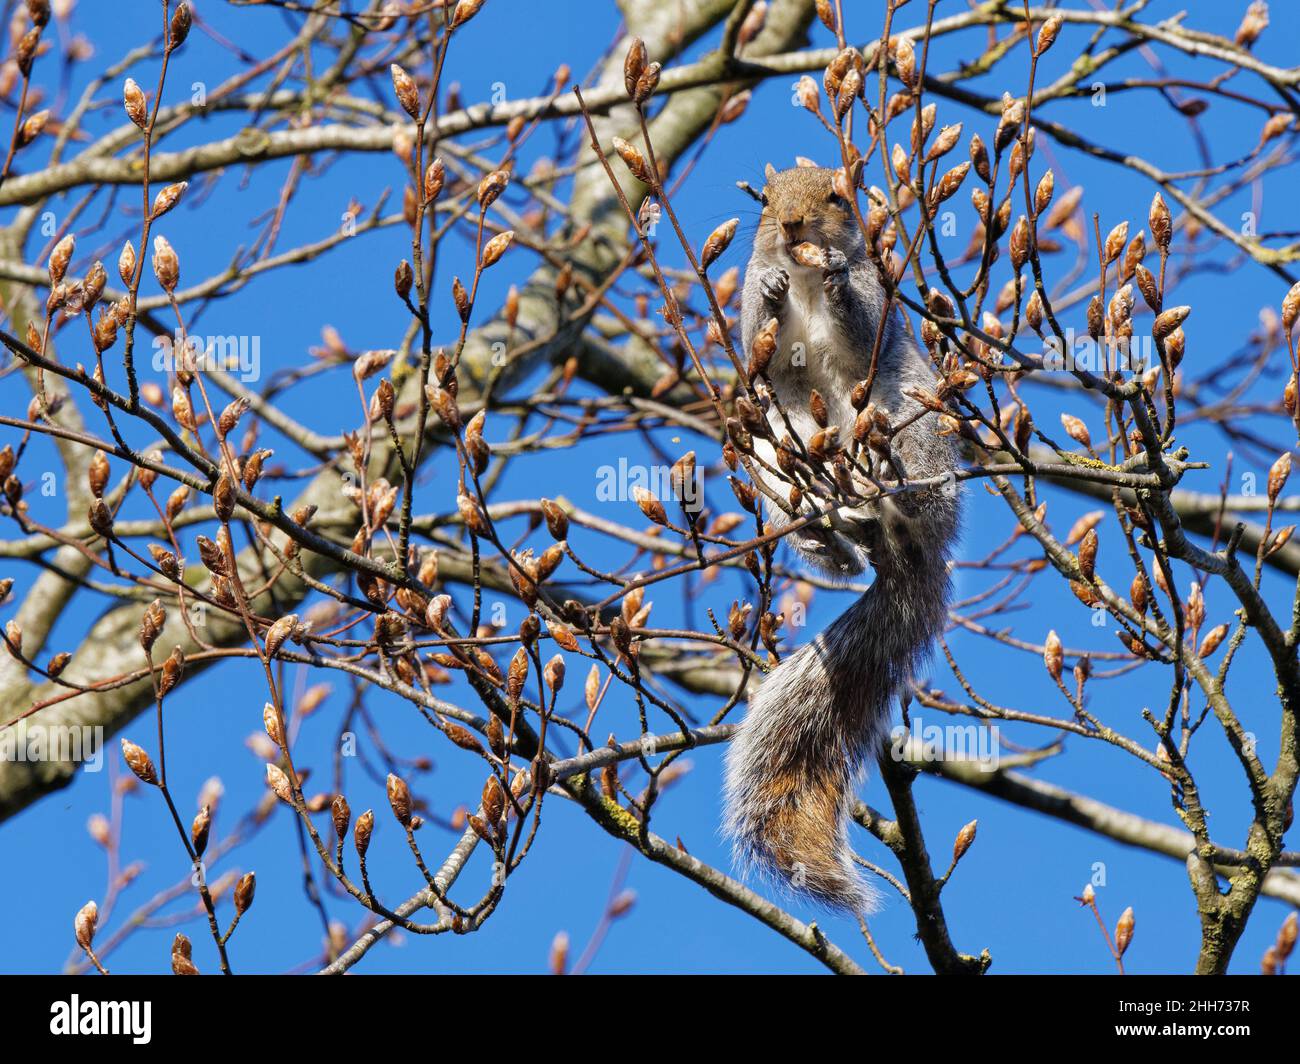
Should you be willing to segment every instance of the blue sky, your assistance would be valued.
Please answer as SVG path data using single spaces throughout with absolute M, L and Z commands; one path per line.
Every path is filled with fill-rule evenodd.
M 1091 916 L 1072 899 L 1101 868 L 1100 905 L 1108 923 L 1133 905 L 1138 931 L 1125 962 L 1133 972 L 1186 971 L 1196 959 L 1198 921 L 1182 865 L 925 777 L 915 787 L 931 855 L 941 870 L 959 827 L 978 817 L 980 834 L 943 896 L 957 947 L 992 952 L 995 972 L 1109 972 L 1113 967 Z M 424 940 L 393 934 L 359 970 L 406 972 L 543 972 L 555 933 L 567 931 L 576 957 L 595 927 L 624 851 L 579 812 L 552 798 L 538 841 L 495 916 L 475 935 Z M 285 272 L 208 307 L 195 333 L 259 335 L 265 373 L 301 364 L 327 323 L 355 350 L 397 345 L 408 315 L 391 293 L 392 266 L 410 250 L 401 227 L 364 235 L 314 265 Z M 58 971 L 72 947 L 72 916 L 88 897 L 103 898 L 104 857 L 84 828 L 89 815 L 108 811 L 110 785 L 121 769 L 112 743 L 105 772 L 87 775 L 0 827 L 0 911 L 20 913 L 0 942 L 0 972 Z M 638 901 L 612 931 L 590 968 L 596 972 L 816 972 L 822 968 L 801 951 L 674 874 L 636 858 L 626 878 Z M 586 72 L 619 30 L 616 7 L 607 2 L 492 0 L 455 40 L 446 71 L 466 102 L 539 93 L 560 62 Z M 186 683 L 168 715 L 172 788 L 185 813 L 209 776 L 226 787 L 216 826 L 221 833 L 264 792 L 262 765 L 244 743 L 259 727 L 265 693 L 259 668 L 244 662 L 219 666 Z M 804 112 L 790 106 L 791 78 L 761 85 L 744 120 L 723 128 L 674 202 L 686 228 L 700 239 L 727 217 L 753 215 L 734 181 L 760 183 L 764 163 L 790 165 L 797 154 L 829 161 L 830 143 Z M 279 808 L 264 829 L 212 872 L 256 869 L 258 898 L 230 944 L 236 971 L 276 972 L 303 965 L 321 950 L 321 922 L 303 902 L 297 834 L 288 812 Z M 203 193 L 201 208 L 175 210 L 160 226 L 180 255 L 184 281 L 220 270 L 256 233 L 289 164 L 280 161 L 250 174 L 230 171 Z M 1241 349 L 1265 305 L 1277 306 L 1286 283 L 1259 268 L 1194 273 L 1166 302 L 1193 304 L 1186 365 L 1201 367 Z M 1186 124 L 1149 90 L 1056 107 L 1051 116 L 1090 136 L 1176 171 L 1198 165 Z M 398 161 L 383 154 L 337 162 L 310 179 L 288 209 L 278 248 L 319 239 L 336 229 L 352 197 L 368 207 L 403 180 Z M 630 436 L 519 461 L 501 487 L 501 499 L 564 494 L 576 504 L 640 526 L 634 505 L 597 502 L 597 468 L 621 456 L 644 462 L 648 451 Z M 1072 741 L 1041 777 L 1159 821 L 1176 824 L 1162 779 L 1109 747 Z M 409 778 L 440 818 L 477 798 L 482 773 L 395 698 L 373 697 L 373 716 L 391 750 L 434 759 L 433 772 Z M 709 747 L 689 754 L 692 769 L 657 806 L 655 829 L 708 862 L 730 868 L 717 833 L 720 750 Z M 136 793 L 125 801 L 123 857 L 144 865 L 107 927 L 185 874 L 188 865 L 160 799 Z M 982 694 L 997 702 L 1069 715 L 1037 658 L 956 633 L 953 653 Z M 1125 218 L 1141 228 L 1154 187 L 1137 176 L 1040 140 L 1034 167 L 1055 166 L 1058 190 L 1083 183 L 1086 209 L 1100 211 L 1103 230 Z M 1250 812 L 1240 772 L 1220 733 L 1208 726 L 1191 759 L 1221 844 L 1239 847 Z M 390 903 L 410 896 L 419 880 L 378 784 L 350 766 L 348 796 L 354 812 L 374 805 L 379 823 L 371 853 L 371 880 Z M 1037 642 L 1054 626 L 1068 645 L 1116 650 L 1115 630 L 1097 630 L 1060 580 L 1040 581 L 1034 607 L 1005 620 L 1021 638 Z M 112 61 L 157 32 L 154 0 L 80 4 L 76 27 L 96 44 L 96 63 Z M 1237 664 L 1231 695 L 1267 764 L 1276 756 L 1277 711 L 1265 660 L 1252 650 Z M 289 411 L 324 434 L 352 428 L 357 418 L 352 383 L 336 372 L 297 388 L 284 399 Z M 1139 711 L 1168 697 L 1163 672 L 1095 685 L 1091 706 L 1104 720 L 1147 742 Z M 335 692 L 307 723 L 294 756 L 325 777 L 349 691 L 339 675 L 301 677 L 290 668 L 289 689 L 328 679 Z M 202 14 L 220 32 L 262 55 L 285 41 L 285 15 L 205 1 Z M 188 98 L 196 81 L 215 86 L 235 69 L 229 54 L 197 30 L 178 60 L 165 100 Z M 1216 100 L 1200 120 L 1219 161 L 1240 157 L 1258 140 L 1259 112 Z M 909 971 L 927 970 L 909 909 L 895 896 L 871 923 L 884 954 Z M 970 489 L 961 557 L 976 558 L 1011 533 L 1009 513 L 977 486 Z M 1296 228 L 1285 185 L 1276 178 L 1216 205 L 1218 216 L 1234 226 L 1258 196 L 1260 230 Z M 114 971 L 165 971 L 174 924 L 140 930 L 108 959 Z M 1263 899 L 1235 957 L 1234 971 L 1255 971 L 1287 908 Z M 1142 15 L 1148 21 L 1186 7 L 1197 27 L 1231 35 L 1246 3 L 1156 3 Z M 1278 3 L 1256 53 L 1268 62 L 1291 64 L 1300 21 L 1292 5 Z M 1184 440 L 1214 465 L 1186 487 L 1216 491 L 1228 445 L 1219 434 L 1192 428 Z M 85 240 L 78 254 L 110 256 L 139 221 L 124 211 L 125 195 L 112 205 L 103 237 Z M 466 244 L 455 236 L 445 246 L 436 288 L 450 333 L 449 278 L 469 270 Z M 792 902 L 868 968 L 872 960 L 850 923 Z M 101 607 L 88 599 L 61 619 L 48 650 L 72 648 Z M 239 126 L 221 115 L 184 129 L 164 151 L 233 133 Z M 636 707 L 616 688 L 600 719 L 624 739 L 634 733 Z M 514 252 L 488 279 L 485 307 L 533 265 Z M 1050 494 L 1052 525 L 1061 533 L 1094 503 L 1058 492 Z M 691 609 L 725 611 L 739 585 L 723 580 L 699 592 Z M 939 124 L 959 120 L 991 141 L 992 120 L 941 102 Z M 215 952 L 200 921 L 189 922 L 196 964 L 214 971 Z M 1067 30 L 1046 63 L 1047 78 L 1062 71 L 1082 35 Z M 436 464 L 424 474 L 425 500 L 447 500 L 451 473 Z M 877 3 L 853 5 L 857 40 L 878 34 Z M 32 516 L 52 524 L 64 520 L 64 500 L 31 495 Z M 479 853 L 461 879 L 461 892 L 474 899 L 491 870 Z M 431 823 L 421 834 L 430 861 L 453 844 L 455 835 Z M 710 443 L 665 430 L 657 441 L 674 454 L 691 447 L 711 456 Z M 1171 74 L 1204 79 L 1212 66 L 1160 53 Z M 50 448 L 37 444 L 23 466 L 26 480 L 56 466 Z M 938 44 L 933 63 L 971 57 L 976 38 Z M 819 595 L 810 623 L 820 625 L 848 604 L 847 596 Z M 119 122 L 116 85 L 107 88 L 107 113 L 90 116 L 94 135 Z M 1273 455 L 1238 454 L 1233 470 L 1263 477 Z M 682 616 L 681 594 L 664 593 L 654 618 L 665 625 Z M 1058 399 L 1043 388 L 1033 394 L 1039 421 L 1054 426 Z M 1210 618 L 1228 621 L 1232 605 L 1217 585 L 1206 594 Z M 0 409 L 20 415 L 28 398 L 10 377 Z M 1284 612 L 1292 589 L 1270 574 L 1264 595 Z M 569 710 L 577 707 L 586 662 L 570 661 Z M 859 853 L 893 868 L 882 846 L 858 832 Z M 556 143 L 545 129 L 531 140 L 524 167 Z M 930 670 L 933 684 L 952 693 L 960 688 L 941 661 Z M 1134 54 L 1109 69 L 1109 75 L 1148 76 Z M 1011 727 L 1003 734 L 1019 743 L 1042 744 L 1048 733 Z M 153 722 L 147 714 L 124 733 L 152 746 Z M 874 778 L 862 790 L 866 801 L 887 811 L 885 788 Z M 361 911 L 332 899 L 330 915 L 354 927 Z M 1023 92 L 1023 48 L 1002 65 Z M 0 565 L 21 587 L 34 576 L 30 566 Z M 156 79 L 156 66 L 144 62 L 132 74 L 144 86 Z M 1283 380 L 1274 376 L 1252 394 L 1276 396 Z M 700 719 L 714 712 L 711 698 L 689 702 Z M 728 505 L 720 478 L 708 487 L 720 509 Z M 983 587 L 983 578 L 962 577 L 959 594 Z M 740 239 L 722 265 L 744 264 Z M 899 16 L 909 26 L 924 10 L 918 3 Z M 816 43 L 833 43 L 818 25 Z M 986 78 L 982 92 L 1005 87 Z M 86 354 L 60 348 L 66 361 Z M 1231 261 L 1219 248 L 1208 261 Z

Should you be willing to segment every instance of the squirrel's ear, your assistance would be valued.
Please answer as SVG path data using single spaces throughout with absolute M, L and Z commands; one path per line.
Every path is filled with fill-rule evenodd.
M 770 162 L 765 165 L 765 177 L 767 181 L 770 181 L 776 177 L 777 172 L 773 165 Z

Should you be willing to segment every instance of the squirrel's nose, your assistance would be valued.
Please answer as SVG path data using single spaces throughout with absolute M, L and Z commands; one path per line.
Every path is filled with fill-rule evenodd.
M 787 240 L 792 243 L 798 242 L 803 235 L 804 230 L 805 220 L 803 216 L 782 218 L 781 225 Z

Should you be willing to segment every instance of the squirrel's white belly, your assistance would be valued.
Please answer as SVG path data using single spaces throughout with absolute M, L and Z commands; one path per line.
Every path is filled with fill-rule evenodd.
M 790 272 L 789 292 L 781 331 L 782 347 L 788 354 L 790 372 L 779 384 L 782 402 L 791 404 L 798 413 L 797 420 L 806 423 L 810 432 L 817 429 L 805 412 L 810 391 L 816 389 L 830 406 L 833 420 L 845 434 L 852 424 L 853 411 L 848 407 L 848 392 L 853 383 L 846 379 L 845 368 L 852 363 L 841 349 L 845 342 L 827 305 L 821 270 L 795 267 Z
M 835 345 L 837 331 L 826 303 L 820 271 L 796 266 L 790 273 L 787 322 L 785 322 L 793 365 L 797 368 L 802 365 L 807 366 L 815 360 L 808 356 L 818 356 L 817 362 Z

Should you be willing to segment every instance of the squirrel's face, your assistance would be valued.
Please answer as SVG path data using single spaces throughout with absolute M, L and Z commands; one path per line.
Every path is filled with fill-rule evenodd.
M 799 243 L 808 242 L 824 248 L 833 246 L 852 261 L 865 251 L 864 241 L 848 202 L 835 191 L 833 181 L 835 170 L 806 167 L 797 167 L 778 172 L 769 166 L 762 196 L 763 210 L 755 241 L 756 250 L 786 266 L 797 265 L 789 253 Z

